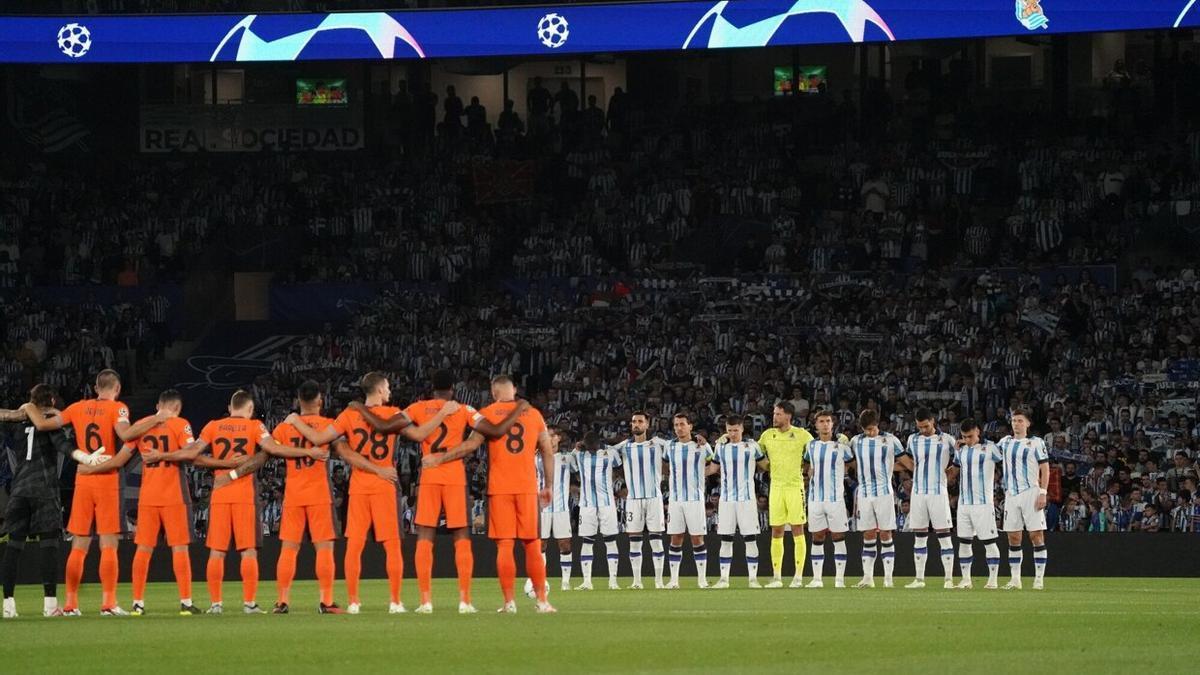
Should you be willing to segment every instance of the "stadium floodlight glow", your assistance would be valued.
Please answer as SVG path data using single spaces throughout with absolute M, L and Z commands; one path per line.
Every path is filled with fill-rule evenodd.
M 816 0 L 690 0 L 658 2 L 415 10 L 374 12 L 236 14 L 37 16 L 0 15 L 0 63 L 175 63 L 500 57 L 764 47 L 821 44 L 879 43 L 952 38 L 964 39 L 1023 35 L 1031 31 L 1052 34 L 1168 29 L 1200 26 L 1196 0 Z

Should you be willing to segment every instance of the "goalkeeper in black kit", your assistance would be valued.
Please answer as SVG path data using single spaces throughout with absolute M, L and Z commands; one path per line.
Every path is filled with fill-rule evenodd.
M 58 550 L 62 534 L 62 512 L 59 481 L 60 456 L 88 463 L 88 456 L 76 448 L 64 430 L 41 432 L 28 422 L 23 408 L 13 411 L 0 411 L 0 421 L 19 424 L 19 432 L 11 442 L 7 450 L 9 465 L 13 474 L 5 517 L 5 534 L 8 540 L 0 567 L 0 578 L 3 584 L 3 619 L 17 618 L 14 594 L 22 553 L 34 537 L 37 541 L 44 592 L 44 616 L 60 616 L 57 599 Z M 55 414 L 56 393 L 49 385 L 39 384 L 32 389 L 30 402 L 48 415 Z

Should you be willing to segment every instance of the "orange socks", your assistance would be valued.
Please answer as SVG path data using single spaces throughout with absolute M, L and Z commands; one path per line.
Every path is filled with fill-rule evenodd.
M 514 541 L 510 539 L 496 541 L 498 550 L 496 564 L 499 581 L 505 602 L 512 602 L 514 598 L 514 593 L 516 570 L 516 565 L 514 555 Z
M 207 563 L 206 574 L 207 584 L 211 603 L 218 604 L 222 602 L 222 584 L 224 572 L 224 557 L 214 557 L 210 556 Z
M 172 556 L 173 568 L 179 592 L 180 599 L 190 601 L 192 597 L 192 571 L 189 553 L 185 552 L 172 552 Z
M 117 605 L 116 591 L 118 580 L 118 561 L 116 548 L 102 546 L 100 550 L 100 558 L 99 573 L 102 590 L 102 609 L 112 608 Z
M 132 564 L 132 595 L 134 602 L 140 602 L 144 601 L 145 595 L 145 591 L 152 552 L 144 552 L 140 549 L 136 551 Z
M 365 545 L 365 539 L 347 539 L 347 543 L 344 562 L 345 580 L 350 604 L 360 603 L 359 588 L 359 582 L 361 574 L 361 558 Z
M 530 540 L 524 542 L 525 560 L 526 571 L 536 591 L 538 600 L 544 602 L 546 598 L 546 570 L 545 561 L 542 556 L 540 540 Z
M 420 594 L 420 603 L 425 604 L 431 602 L 431 592 L 433 557 L 433 541 L 419 539 L 416 544 L 415 557 L 416 572 Z
M 87 555 L 87 549 L 72 548 L 67 559 L 65 578 L 66 589 L 64 610 L 73 610 L 78 608 L 78 590 L 82 579 L 85 560 Z
M 473 555 L 471 542 L 469 538 L 455 540 L 455 557 L 460 595 L 460 602 L 471 604 L 470 594 L 473 571 Z
M 392 603 L 400 603 L 403 573 L 403 558 L 399 538 L 384 542 L 388 580 Z
M 241 559 L 240 572 L 243 584 L 243 597 L 244 603 L 251 604 L 255 602 L 259 573 L 259 567 L 257 557 L 244 557 Z
M 327 606 L 333 604 L 333 587 L 335 572 L 335 565 L 333 548 L 316 550 L 316 573 L 320 590 L 320 602 Z
M 289 603 L 290 588 L 295 575 L 298 550 L 282 546 L 277 563 L 277 580 L 278 602 L 285 604 Z

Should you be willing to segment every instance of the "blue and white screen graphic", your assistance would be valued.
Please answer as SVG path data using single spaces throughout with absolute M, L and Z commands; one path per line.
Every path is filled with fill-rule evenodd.
M 1179 28 L 1200 26 L 1200 9 L 1194 0 L 710 0 L 694 2 L 667 2 L 328 13 L 107 16 L 0 16 L 0 63 L 228 62 L 424 58 L 738 48 L 786 45 L 851 43 L 1040 34 Z

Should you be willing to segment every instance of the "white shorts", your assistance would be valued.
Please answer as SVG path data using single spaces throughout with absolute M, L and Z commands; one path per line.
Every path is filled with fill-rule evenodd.
M 583 537 L 594 536 L 598 533 L 604 536 L 614 536 L 618 533 L 617 522 L 617 514 L 615 505 L 605 507 L 581 507 L 579 514 L 579 536 Z
M 1045 510 L 1036 508 L 1036 501 L 1039 493 L 1037 488 L 1031 488 L 1017 495 L 1007 494 L 1004 506 L 1003 530 L 1007 532 L 1020 532 L 1025 529 L 1031 532 L 1047 530 Z
M 572 535 L 571 529 L 570 512 L 553 512 L 545 510 L 541 512 L 540 521 L 540 534 L 542 539 L 570 539 Z
M 913 494 L 910 503 L 909 523 L 913 531 L 927 530 L 931 525 L 936 530 L 949 530 L 952 525 L 948 497 L 944 495 L 927 495 Z
M 848 532 L 848 518 L 844 502 L 821 502 L 809 501 L 808 506 L 808 527 L 810 532 L 819 532 L 825 530 L 838 533 Z
M 896 513 L 894 496 L 890 494 L 873 497 L 865 497 L 860 494 L 857 505 L 857 531 L 879 530 L 884 531 L 894 531 L 896 527 Z
M 689 501 L 685 502 L 671 502 L 668 507 L 667 534 L 672 535 L 687 533 L 692 536 L 703 536 L 706 532 L 706 520 L 705 505 L 703 501 Z
M 719 535 L 733 535 L 736 531 L 743 535 L 758 535 L 760 530 L 757 505 L 756 501 L 747 500 L 738 502 L 728 501 L 720 501 L 718 505 L 718 524 L 717 531 Z
M 626 504 L 626 532 L 632 534 L 640 534 L 647 530 L 652 533 L 663 533 L 665 519 L 663 503 L 661 498 L 650 498 L 648 499 L 627 499 Z
M 995 510 L 993 504 L 985 505 L 960 505 L 958 509 L 957 534 L 958 538 L 967 539 L 976 537 L 982 540 L 989 540 L 994 539 L 998 536 L 995 518 Z

